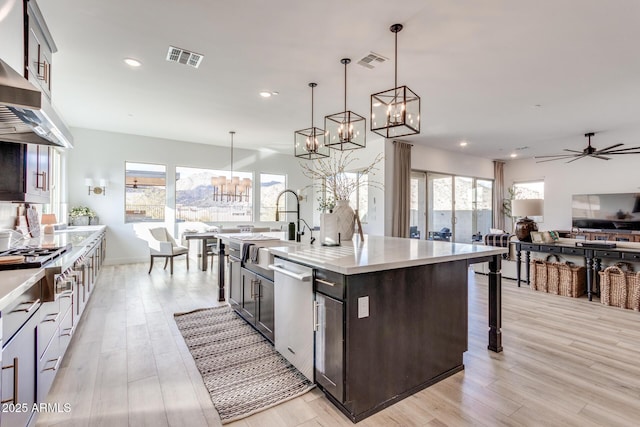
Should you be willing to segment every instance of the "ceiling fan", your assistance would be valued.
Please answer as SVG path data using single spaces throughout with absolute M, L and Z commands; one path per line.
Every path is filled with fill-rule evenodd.
M 597 149 L 591 145 L 591 137 L 595 135 L 595 133 L 591 132 L 584 135 L 588 138 L 588 146 L 581 151 L 568 149 L 563 150 L 572 154 L 565 154 L 542 156 L 536 156 L 535 159 L 546 159 L 537 161 L 537 163 L 569 159 L 566 163 L 569 163 L 585 157 L 591 157 L 604 160 L 610 160 L 610 155 L 629 154 L 640 154 L 640 147 L 622 148 L 617 148 L 625 144 L 620 143 L 612 145 L 603 149 Z

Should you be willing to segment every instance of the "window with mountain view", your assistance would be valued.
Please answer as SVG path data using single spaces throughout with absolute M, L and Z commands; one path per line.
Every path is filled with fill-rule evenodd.
M 229 171 L 183 167 L 176 167 L 176 221 L 190 221 L 210 223 L 237 221 L 252 222 L 252 188 L 253 174 L 248 172 L 233 172 L 233 181 L 229 176 Z
M 164 221 L 165 216 L 166 196 L 166 166 L 155 164 L 125 162 L 125 223 L 140 222 L 155 222 Z
M 274 221 L 275 217 L 276 203 L 278 194 L 286 189 L 286 176 L 284 175 L 262 173 L 260 176 L 260 221 Z M 284 205 L 279 207 L 284 209 Z

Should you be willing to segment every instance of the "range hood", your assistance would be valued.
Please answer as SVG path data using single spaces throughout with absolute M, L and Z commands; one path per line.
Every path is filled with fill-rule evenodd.
M 0 141 L 58 146 L 72 149 L 73 138 L 68 128 L 54 110 L 45 96 L 32 84 L 7 64 L 0 59 Z

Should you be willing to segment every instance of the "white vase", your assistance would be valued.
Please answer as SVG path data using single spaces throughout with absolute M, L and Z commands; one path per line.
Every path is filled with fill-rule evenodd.
M 352 238 L 354 233 L 355 217 L 354 210 L 349 205 L 349 200 L 337 200 L 333 212 L 337 217 L 337 225 L 338 233 L 340 233 L 340 241 L 350 241 Z

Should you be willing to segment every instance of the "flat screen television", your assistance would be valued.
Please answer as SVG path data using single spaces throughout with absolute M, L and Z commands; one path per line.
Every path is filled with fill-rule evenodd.
M 594 194 L 572 195 L 572 226 L 582 229 L 613 230 L 640 230 L 640 193 L 613 193 L 609 194 Z

